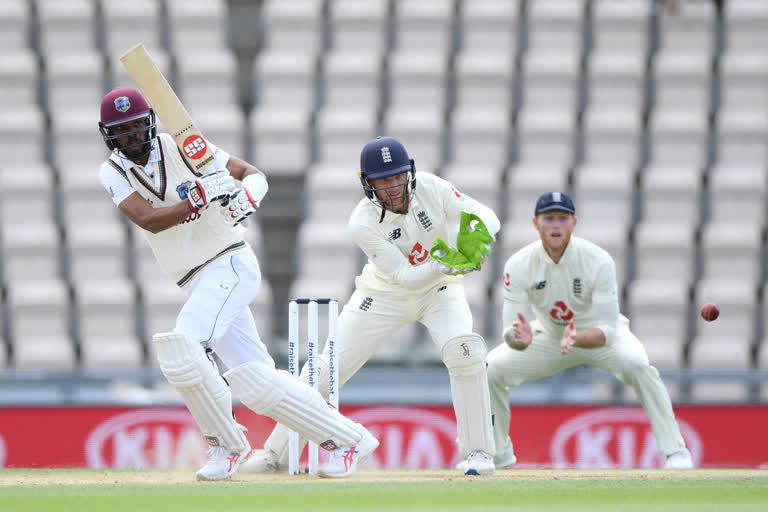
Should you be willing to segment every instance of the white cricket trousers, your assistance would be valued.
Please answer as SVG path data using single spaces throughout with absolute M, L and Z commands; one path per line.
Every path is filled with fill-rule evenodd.
M 488 374 L 492 412 L 494 416 L 494 438 L 498 454 L 502 454 L 510 445 L 509 433 L 510 425 L 509 387 L 519 385 L 526 381 L 539 379 L 581 364 L 596 366 L 613 374 L 620 380 L 634 389 L 648 416 L 660 450 L 665 455 L 670 455 L 685 447 L 672 408 L 670 397 L 656 369 L 650 365 L 646 351 L 640 342 L 627 327 L 619 327 L 614 345 L 593 349 L 575 348 L 567 355 L 561 355 L 560 341 L 536 329 L 536 321 L 531 325 L 534 333 L 533 343 L 524 351 L 513 350 L 504 342 L 490 352 L 488 358 Z
M 261 282 L 261 276 L 258 261 L 251 249 L 249 248 L 225 255 L 210 263 L 184 288 L 188 297 L 177 318 L 175 332 L 181 332 L 204 347 L 212 350 L 226 367 L 222 372 L 248 362 L 264 363 L 274 367 L 274 363 L 259 335 L 249 305 L 258 292 Z

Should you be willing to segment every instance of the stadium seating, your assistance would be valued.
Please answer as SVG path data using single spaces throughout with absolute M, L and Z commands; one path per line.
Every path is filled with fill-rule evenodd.
M 0 3 L 0 42 L 6 51 L 0 59 L 0 149 L 6 157 L 0 168 L 0 253 L 6 316 L 0 332 L 0 368 L 134 368 L 155 365 L 151 333 L 172 329 L 185 295 L 163 276 L 140 231 L 123 219 L 96 178 L 96 170 L 107 154 L 95 126 L 98 101 L 110 87 L 133 84 L 117 57 L 139 40 L 144 43 L 209 138 L 225 150 L 255 163 L 270 175 L 270 206 L 247 236 L 260 258 L 265 282 L 252 307 L 264 342 L 274 350 L 286 329 L 278 321 L 287 295 L 332 295 L 346 301 L 364 259 L 345 231 L 349 214 L 362 196 L 357 174 L 361 145 L 380 133 L 402 139 L 420 171 L 434 172 L 493 209 L 503 221 L 497 248 L 482 273 L 466 278 L 466 290 L 477 328 L 492 346 L 498 344 L 502 301 L 497 278 L 507 257 L 537 237 L 531 223 L 535 197 L 556 188 L 573 194 L 581 221 L 575 233 L 600 244 L 614 256 L 625 311 L 654 363 L 663 370 L 768 368 L 765 280 L 768 174 L 768 4 L 760 0 L 727 1 L 677 0 L 677 10 L 646 0 L 456 0 L 265 0 L 253 3 L 248 35 L 232 33 L 231 3 L 224 0 L 133 0 L 130 9 L 109 0 L 7 0 Z M 439 363 L 439 356 L 422 327 L 405 328 L 373 358 L 377 363 Z M 696 400 L 748 399 L 752 390 L 741 381 L 725 384 L 715 380 L 695 385 L 687 397 Z M 706 300 L 719 303 L 722 317 L 710 324 L 698 319 L 698 309 Z M 97 284 L 113 279 L 114 294 L 104 295 Z M 278 268 L 295 268 L 286 283 Z M 768 386 L 757 390 L 768 400 Z

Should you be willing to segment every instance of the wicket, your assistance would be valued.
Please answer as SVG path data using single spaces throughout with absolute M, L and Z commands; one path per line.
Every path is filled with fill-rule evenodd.
M 307 351 L 308 383 L 313 389 L 318 389 L 317 365 L 318 337 L 318 304 L 328 305 L 328 336 L 327 340 L 329 359 L 329 404 L 338 409 L 339 399 L 337 372 L 338 367 L 335 347 L 338 313 L 338 302 L 329 298 L 296 298 L 289 301 L 288 360 L 288 369 L 291 375 L 298 379 L 300 374 L 299 355 L 300 342 L 299 337 L 299 305 L 307 305 Z M 294 431 L 289 431 L 289 474 L 298 474 L 300 454 L 298 433 Z M 319 449 L 316 443 L 308 442 L 309 474 L 316 475 L 318 470 Z

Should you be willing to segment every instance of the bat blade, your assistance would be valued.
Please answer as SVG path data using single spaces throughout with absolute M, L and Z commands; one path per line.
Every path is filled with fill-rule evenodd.
M 120 60 L 165 127 L 173 138 L 182 155 L 195 172 L 199 173 L 212 164 L 215 158 L 207 141 L 200 131 L 164 76 L 150 56 L 143 44 L 139 43 L 121 55 Z

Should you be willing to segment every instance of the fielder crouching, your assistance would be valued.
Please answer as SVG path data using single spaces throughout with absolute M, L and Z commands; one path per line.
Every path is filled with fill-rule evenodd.
M 109 92 L 102 100 L 99 130 L 112 153 L 100 168 L 100 181 L 122 213 L 142 229 L 161 267 L 188 295 L 172 332 L 156 334 L 153 339 L 160 367 L 167 380 L 178 390 L 210 446 L 208 463 L 196 473 L 199 480 L 218 480 L 231 477 L 251 453 L 251 447 L 232 414 L 232 392 L 251 410 L 279 421 L 332 452 L 328 463 L 319 469 L 320 476 L 343 477 L 353 473 L 359 463 L 378 447 L 378 441 L 363 427 L 329 408 L 319 393 L 277 369 L 260 337 L 248 306 L 260 288 L 261 278 L 258 261 L 243 237 L 243 221 L 257 211 L 268 189 L 265 175 L 254 166 L 210 144 L 216 160 L 200 175 L 188 167 L 170 135 L 156 133 L 154 112 L 138 90 L 122 87 Z M 209 355 L 212 351 L 227 368 L 224 381 Z M 235 189 L 235 179 L 241 181 L 241 188 Z

